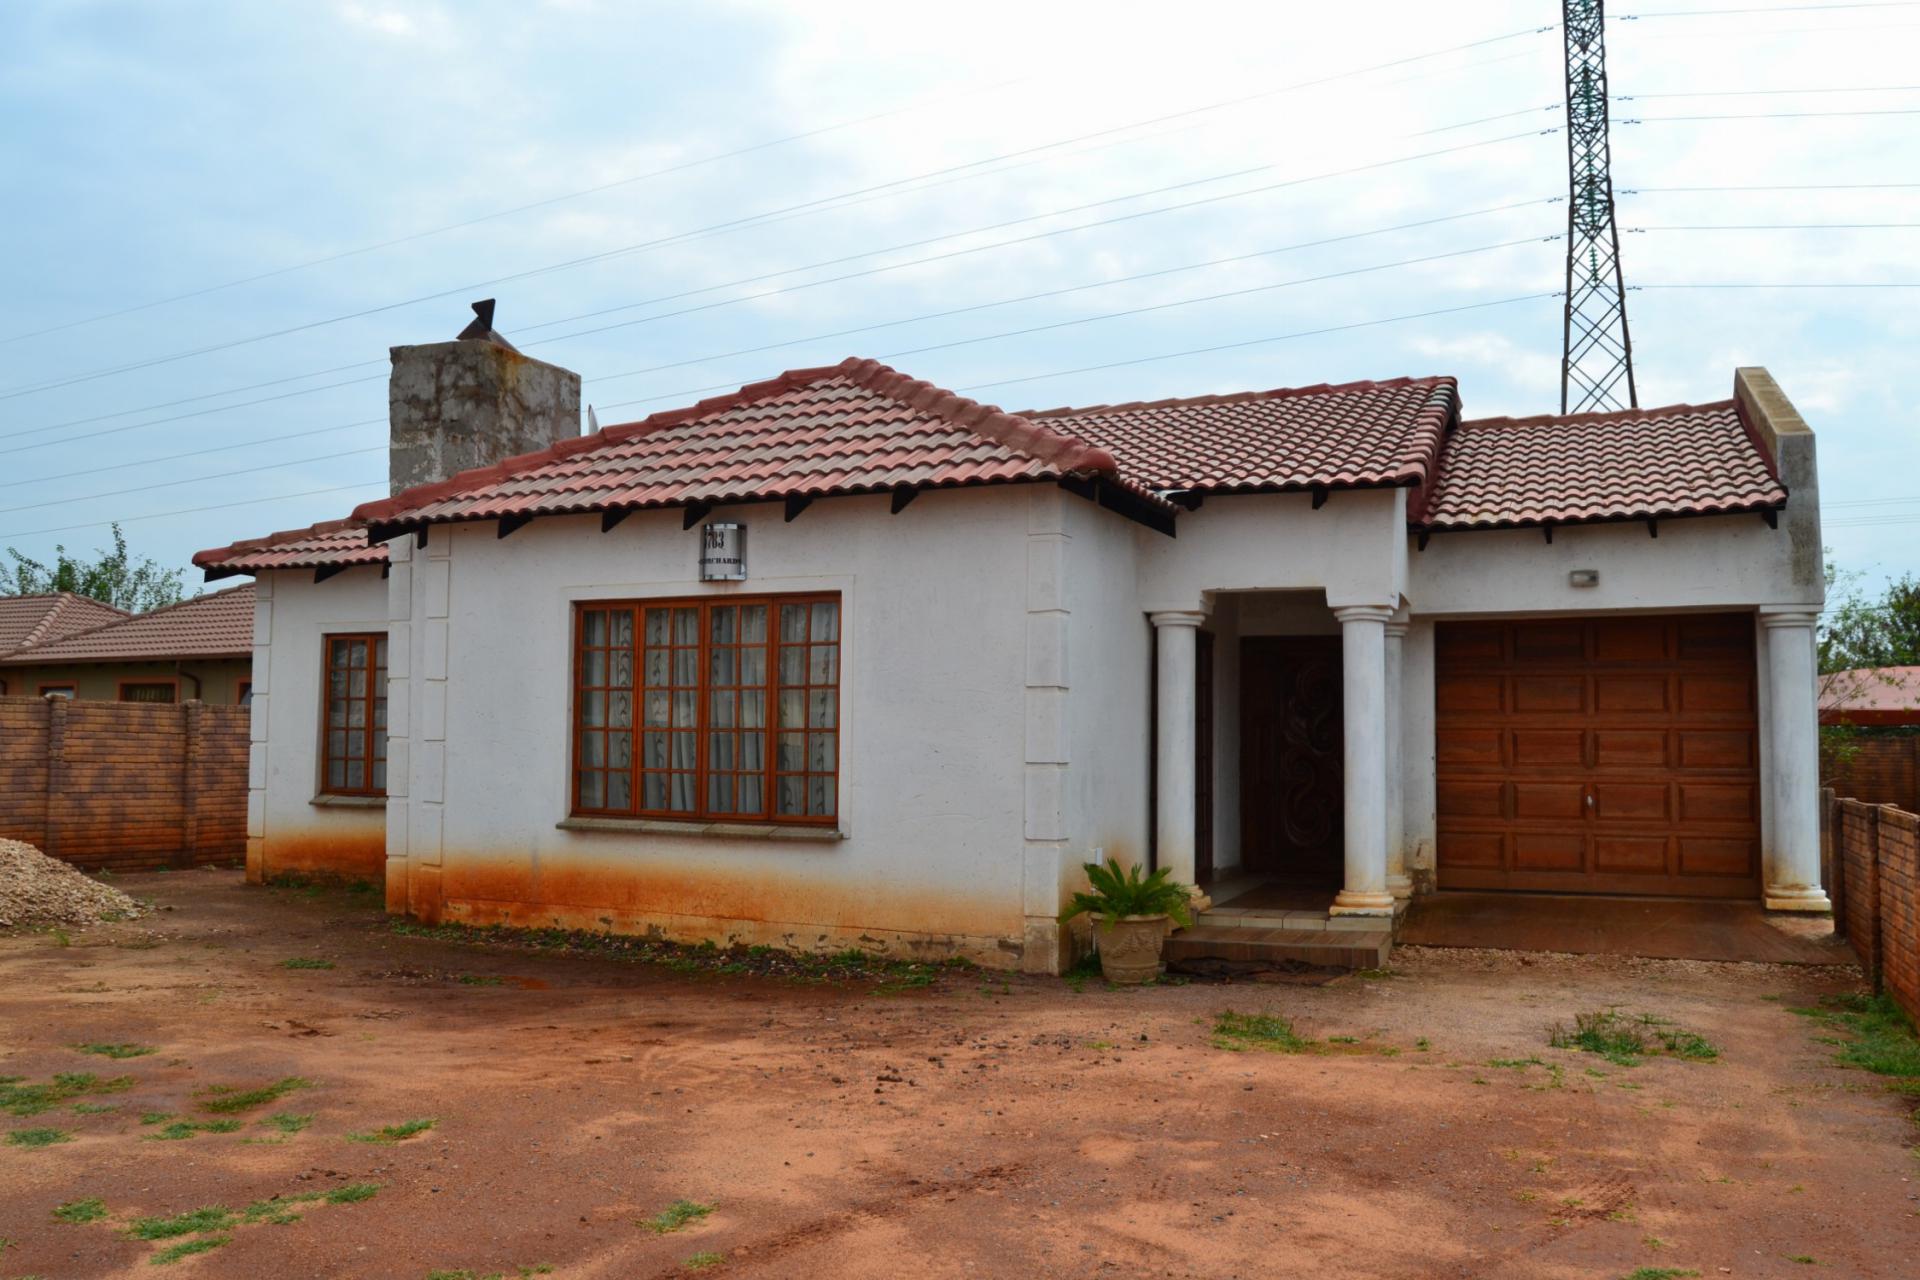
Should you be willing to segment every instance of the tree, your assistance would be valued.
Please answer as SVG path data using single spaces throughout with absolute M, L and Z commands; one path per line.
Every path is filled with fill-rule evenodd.
M 1830 589 L 1845 589 L 1841 600 L 1829 607 L 1821 628 L 1819 657 L 1822 672 L 1867 668 L 1920 665 L 1920 579 L 1910 573 L 1890 583 L 1878 600 L 1863 596 L 1855 584 L 1858 574 L 1842 573 L 1830 564 L 1827 571 Z
M 0 595 L 20 595 L 70 592 L 131 612 L 142 612 L 179 602 L 184 598 L 183 569 L 165 569 L 148 557 L 134 563 L 119 524 L 112 524 L 113 550 L 99 549 L 91 562 L 70 556 L 63 545 L 55 548 L 55 563 L 50 567 L 10 547 L 7 552 L 12 561 L 11 581 L 0 571 Z

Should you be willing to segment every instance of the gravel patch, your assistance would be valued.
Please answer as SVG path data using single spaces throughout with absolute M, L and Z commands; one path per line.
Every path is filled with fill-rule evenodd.
M 123 892 L 92 879 L 71 866 L 46 855 L 29 843 L 0 839 L 0 928 L 42 924 L 64 924 L 81 925 L 132 918 L 145 914 L 146 908 Z

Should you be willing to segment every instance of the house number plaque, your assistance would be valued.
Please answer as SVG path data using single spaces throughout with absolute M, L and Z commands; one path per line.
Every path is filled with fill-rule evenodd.
M 743 581 L 747 578 L 746 557 L 746 526 L 735 522 L 712 522 L 704 525 L 702 532 L 700 567 L 702 581 Z

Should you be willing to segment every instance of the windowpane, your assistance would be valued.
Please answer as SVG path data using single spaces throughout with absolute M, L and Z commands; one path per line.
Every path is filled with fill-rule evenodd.
M 385 771 L 387 715 L 386 660 L 388 645 L 384 634 L 324 636 L 326 705 L 321 790 L 353 794 L 383 794 L 386 784 Z
M 834 600 L 788 598 L 582 607 L 573 676 L 578 719 L 572 744 L 580 807 L 593 812 L 726 817 L 776 816 L 791 819 L 832 819 L 837 796 L 840 605 Z M 628 727 L 636 716 L 642 731 Z

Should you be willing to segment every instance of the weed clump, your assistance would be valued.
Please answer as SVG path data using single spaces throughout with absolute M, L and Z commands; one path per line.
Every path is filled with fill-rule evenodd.
M 278 1100 L 290 1092 L 310 1087 L 311 1082 L 299 1077 L 286 1077 L 271 1084 L 243 1091 L 229 1086 L 211 1086 L 200 1091 L 201 1109 L 218 1114 L 225 1114 L 252 1109 Z
M 106 1216 L 107 1210 L 103 1200 L 96 1196 L 64 1203 L 51 1211 L 51 1216 L 57 1221 L 72 1224 L 82 1224 L 96 1221 Z
M 641 1224 L 655 1234 L 662 1235 L 679 1231 L 691 1223 L 707 1217 L 713 1212 L 714 1207 L 683 1199 L 675 1202 L 651 1219 L 644 1220 Z
M 26 1148 L 40 1148 L 65 1143 L 72 1140 L 73 1135 L 66 1131 L 54 1128 L 29 1128 L 10 1131 L 6 1136 L 6 1140 L 9 1145 Z
M 43 1113 L 63 1103 L 86 1096 L 124 1091 L 135 1082 L 131 1076 L 114 1077 L 104 1080 L 91 1073 L 58 1073 L 46 1084 L 20 1084 L 16 1078 L 0 1083 L 0 1109 L 18 1117 L 27 1117 Z
M 1278 1015 L 1237 1013 L 1232 1011 L 1224 1011 L 1218 1015 L 1212 1031 L 1214 1047 L 1237 1052 L 1256 1049 L 1273 1052 L 1296 1053 L 1306 1052 L 1314 1046 L 1312 1041 L 1297 1034 L 1289 1020 Z
M 1838 1031 L 1847 1033 L 1850 1038 L 1837 1042 L 1837 1062 L 1877 1074 L 1906 1079 L 1920 1078 L 1920 1038 L 1898 1005 L 1886 994 L 1875 996 L 1848 994 L 1823 998 L 1818 1008 L 1795 1008 L 1792 1012 L 1818 1021 Z
M 1643 1058 L 1661 1053 L 1690 1061 L 1712 1061 L 1719 1057 L 1718 1049 L 1698 1034 L 1681 1028 L 1671 1021 L 1645 1012 L 1633 1017 L 1612 1008 L 1575 1015 L 1572 1028 L 1560 1023 L 1549 1028 L 1548 1043 L 1555 1048 L 1580 1050 L 1596 1054 L 1621 1067 L 1637 1066 Z
M 323 958 L 305 957 L 291 957 L 280 962 L 280 967 L 290 970 L 330 970 L 336 967 L 334 962 Z
M 152 1254 L 149 1260 L 152 1265 L 168 1265 L 187 1257 L 211 1251 L 231 1242 L 231 1235 L 216 1235 L 187 1240 L 165 1247 Z
M 123 1042 L 124 1043 L 83 1043 L 72 1046 L 77 1052 L 105 1057 L 115 1060 L 121 1060 L 150 1055 L 158 1051 L 155 1047 Z
M 393 1125 L 389 1125 L 373 1131 L 346 1135 L 349 1141 L 376 1144 L 393 1144 L 413 1137 L 434 1127 L 436 1121 L 431 1118 L 420 1118 Z

